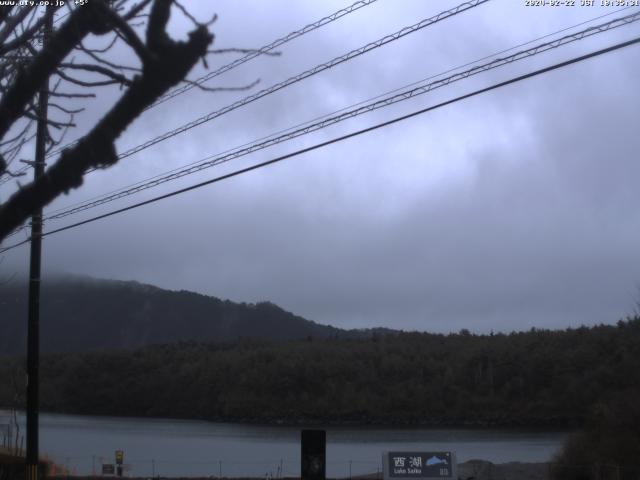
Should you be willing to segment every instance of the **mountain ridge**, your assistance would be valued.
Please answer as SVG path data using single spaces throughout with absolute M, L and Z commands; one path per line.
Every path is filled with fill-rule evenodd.
M 285 310 L 271 302 L 239 303 L 185 290 L 169 290 L 136 281 L 111 280 L 65 274 L 43 282 L 41 289 L 41 348 L 44 353 L 75 352 L 105 349 L 134 349 L 156 344 L 173 343 L 181 341 L 235 341 L 243 338 L 265 340 L 291 340 L 311 337 L 328 338 L 340 335 L 367 335 L 366 331 L 350 331 L 314 322 Z M 22 281 L 0 286 L 0 353 L 13 355 L 25 353 L 28 288 Z

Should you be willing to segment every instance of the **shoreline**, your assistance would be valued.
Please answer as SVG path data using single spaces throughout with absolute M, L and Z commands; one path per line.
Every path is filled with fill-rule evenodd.
M 517 430 L 555 432 L 569 432 L 582 428 L 582 425 L 575 422 L 563 421 L 553 418 L 531 422 L 517 421 L 501 421 L 494 419 L 468 419 L 442 418 L 408 419 L 399 417 L 384 419 L 375 418 L 349 419 L 299 417 L 295 418 L 273 417 L 214 417 L 208 418 L 146 415 L 115 413 L 99 413 L 41 410 L 39 414 L 50 415 L 62 415 L 122 419 L 152 420 L 161 421 L 185 421 L 202 422 L 231 425 L 240 425 L 289 428 L 296 427 L 304 428 L 333 427 L 383 428 L 432 429 L 479 430 L 489 429 L 502 430 Z M 9 414 L 11 409 L 0 405 L 0 416 Z M 17 410 L 18 415 L 25 416 L 25 410 Z
M 498 478 L 502 480 L 548 480 L 551 466 L 551 462 L 511 462 L 496 464 L 488 461 L 472 459 L 458 464 L 457 474 L 460 479 L 491 480 Z M 160 480 L 210 480 L 214 478 L 218 480 L 265 480 L 265 477 L 251 477 L 247 476 L 229 477 L 182 477 L 178 476 L 170 477 L 160 476 L 153 479 Z M 382 480 L 382 474 L 379 472 L 366 475 L 355 475 L 351 477 L 327 477 L 327 480 Z M 99 480 L 105 478 L 101 476 L 70 476 L 75 480 Z M 298 476 L 285 476 L 277 478 L 273 476 L 271 480 L 300 480 Z M 129 480 L 149 480 L 148 476 L 140 477 L 125 477 Z M 58 476 L 50 476 L 47 478 L 70 478 L 65 474 Z

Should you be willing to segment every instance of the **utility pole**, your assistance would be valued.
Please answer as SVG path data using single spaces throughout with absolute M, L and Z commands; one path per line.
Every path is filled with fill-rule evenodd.
M 28 309 L 27 356 L 27 415 L 26 480 L 37 480 L 40 475 L 38 471 L 39 447 L 39 426 L 38 422 L 39 406 L 39 337 L 40 323 L 39 318 L 40 292 L 41 252 L 42 220 L 42 208 L 32 215 Z M 34 169 L 34 180 L 36 181 L 43 175 L 45 166 L 46 140 L 48 110 L 49 82 L 47 77 L 39 92 L 38 99 L 38 116 L 36 138 Z M 53 25 L 53 15 L 48 15 L 50 7 L 46 7 L 48 11 L 42 39 L 42 49 L 46 49 Z

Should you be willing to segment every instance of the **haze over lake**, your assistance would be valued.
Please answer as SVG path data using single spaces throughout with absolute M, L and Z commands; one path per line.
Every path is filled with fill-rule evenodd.
M 184 420 L 104 417 L 50 414 L 40 416 L 40 452 L 78 474 L 90 474 L 94 468 L 99 472 L 101 462 L 113 464 L 115 450 L 120 449 L 125 451 L 124 464 L 131 465 L 130 476 L 160 475 L 165 476 L 205 476 L 276 475 L 281 461 L 283 476 L 300 475 L 300 427 L 228 424 Z M 389 427 L 327 427 L 327 477 L 348 477 L 351 469 L 351 475 L 375 472 L 381 468 L 381 456 L 384 451 L 447 450 L 456 451 L 459 463 L 475 458 L 499 463 L 514 461 L 539 462 L 549 461 L 565 439 L 567 433 L 535 430 L 397 428 Z M 6 411 L 0 414 L 0 423 L 7 423 Z M 21 416 L 21 429 L 24 433 L 24 416 Z

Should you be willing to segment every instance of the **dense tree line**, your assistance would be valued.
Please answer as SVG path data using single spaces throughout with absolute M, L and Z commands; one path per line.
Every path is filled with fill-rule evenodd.
M 553 480 L 635 480 L 640 478 L 640 389 L 636 387 L 607 394 L 592 405 L 583 428 L 569 436 L 563 447 L 554 458 L 551 471 Z
M 141 350 L 47 355 L 42 362 L 41 402 L 44 410 L 71 413 L 194 418 L 237 421 L 288 422 L 318 421 L 398 424 L 571 426 L 582 425 L 591 406 L 615 393 L 637 389 L 640 384 L 640 316 L 613 325 L 555 331 L 541 330 L 507 334 L 473 335 L 466 331 L 449 335 L 410 333 L 375 335 L 368 339 L 337 338 L 273 343 L 242 342 L 223 344 L 189 342 L 148 347 Z M 8 380 L 24 360 L 8 358 L 0 362 L 0 406 L 9 406 L 14 396 Z

